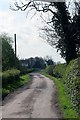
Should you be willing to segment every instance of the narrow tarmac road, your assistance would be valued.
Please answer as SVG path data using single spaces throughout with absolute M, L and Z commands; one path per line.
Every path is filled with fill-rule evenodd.
M 12 94 L 6 97 L 6 98 L 3 102 L 2 113 L 2 117 L 5 118 L 60 118 L 62 117 L 60 112 L 59 107 L 57 102 L 56 89 L 54 82 L 48 78 L 43 75 L 42 75 L 38 73 L 32 73 L 31 76 L 32 81 L 30 85 L 29 86 L 25 85 L 25 86 L 20 88 L 17 90 Z

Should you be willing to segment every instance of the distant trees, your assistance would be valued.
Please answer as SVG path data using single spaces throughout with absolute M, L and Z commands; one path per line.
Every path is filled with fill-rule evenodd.
M 50 56 L 46 56 L 44 59 L 46 63 L 46 65 L 51 65 L 55 66 L 55 64 L 56 64 Z
M 36 68 L 44 69 L 46 66 L 44 59 L 40 57 L 39 59 L 39 57 L 35 57 L 35 63 L 33 67 Z
M 30 8 L 30 10 L 36 9 L 34 10 L 41 12 L 39 11 L 46 12 L 51 12 L 52 17 L 48 23 L 51 27 L 52 29 L 49 28 L 49 27 L 45 29 L 47 33 L 50 33 L 46 35 L 48 39 L 47 40 L 51 46 L 55 46 L 57 49 L 58 50 L 59 50 L 61 55 L 66 61 L 68 63 L 71 61 L 69 60 L 75 59 L 78 55 L 80 51 L 80 27 L 79 29 L 80 21 L 80 3 L 78 2 L 73 2 L 75 6 L 75 8 L 76 8 L 74 13 L 75 13 L 72 17 L 70 14 L 69 9 L 66 3 L 67 2 L 54 2 L 46 3 L 38 2 L 30 1 L 26 4 L 25 5 L 22 1 L 21 3 L 23 5 L 21 6 L 20 7 L 16 1 L 15 5 L 17 9 L 14 10 L 19 10 L 19 9 L 23 11 L 24 11 L 28 8 Z M 48 38 L 53 37 L 50 39 Z M 50 34 L 51 33 L 53 34 Z
M 6 70 L 13 68 L 18 68 L 19 66 L 19 62 L 18 58 L 15 58 L 14 49 L 13 51 L 12 44 L 12 38 L 10 37 L 6 34 L 1 34 L 0 37 L 0 41 L 2 41 L 2 69 L 3 71 Z M 15 63 L 16 60 L 16 65 Z
M 24 67 L 31 69 L 32 68 L 45 69 L 47 65 L 48 67 L 50 65 L 55 66 L 56 63 L 54 62 L 50 56 L 46 56 L 45 58 L 39 57 L 34 57 L 36 58 L 30 57 L 32 58 L 24 59 L 20 60 L 21 65 Z
M 23 60 L 20 60 L 21 65 L 27 68 L 33 68 L 44 69 L 46 66 L 44 59 L 40 57 L 31 58 L 33 57 Z

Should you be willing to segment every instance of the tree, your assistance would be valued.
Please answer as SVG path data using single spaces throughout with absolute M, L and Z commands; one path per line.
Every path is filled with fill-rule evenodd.
M 24 66 L 27 68 L 35 68 L 44 69 L 46 66 L 44 59 L 40 57 L 31 58 L 33 57 L 23 60 L 20 60 L 20 61 L 23 67 Z
M 2 70 L 2 41 L 0 39 L 0 73 Z
M 46 56 L 44 59 L 47 65 L 51 65 L 55 66 L 55 63 L 50 56 Z
M 12 44 L 12 38 L 10 37 L 6 34 L 1 34 L 0 37 L 0 41 L 2 41 L 2 69 L 3 71 L 6 70 L 20 66 L 19 65 L 19 63 L 18 58 L 15 58 L 14 49 L 13 51 Z M 17 65 L 16 67 L 15 63 L 15 59 L 16 59 Z
M 76 44 L 76 50 L 78 55 L 80 55 L 80 26 L 79 28 L 80 24 L 80 3 L 76 2 L 75 3 L 75 15 L 73 17 L 73 27 L 74 33 L 74 37 Z
M 66 62 L 69 63 L 70 61 L 71 60 L 76 58 L 77 56 L 77 49 L 78 51 L 77 43 L 79 46 L 78 40 L 79 42 L 78 38 L 78 34 L 75 38 L 74 32 L 75 34 L 75 30 L 77 31 L 80 28 L 78 27 L 77 26 L 77 30 L 76 30 L 74 26 L 79 24 L 79 20 L 78 18 L 76 24 L 74 24 L 74 22 L 71 16 L 70 15 L 68 8 L 66 4 L 66 2 L 56 2 L 44 3 L 40 2 L 42 3 L 38 2 L 40 3 L 32 1 L 28 2 L 27 4 L 23 4 L 23 2 L 21 8 L 16 1 L 15 5 L 17 9 L 15 10 L 20 10 L 18 9 L 25 11 L 27 8 L 36 9 L 36 11 L 51 12 L 52 14 L 52 16 L 51 21 L 48 22 L 52 24 L 53 32 L 54 34 L 52 35 L 51 33 L 50 35 L 54 36 L 52 37 L 59 36 L 56 38 L 58 38 L 57 42 L 53 41 L 54 40 L 50 41 L 48 38 L 47 40 L 52 46 L 55 45 L 57 49 L 58 50 L 59 50 L 62 57 L 65 58 Z M 46 29 L 47 33 L 49 30 L 50 29 Z M 76 43 L 76 37 L 78 41 Z M 79 13 L 78 16 L 79 18 Z
M 72 16 L 70 16 L 69 11 L 65 3 L 55 3 L 56 6 L 58 10 L 57 14 L 57 16 L 59 11 L 59 15 L 60 15 L 58 20 L 56 21 L 58 22 L 57 26 L 56 27 L 55 25 L 57 24 L 54 24 L 55 27 L 55 31 L 57 29 L 58 32 L 56 33 L 61 33 L 59 34 L 63 33 L 63 38 L 62 36 L 60 41 L 59 39 L 58 49 L 59 48 L 61 47 L 61 50 L 64 50 L 61 52 L 66 52 L 62 55 L 65 55 L 67 63 L 71 62 L 69 61 L 76 58 L 77 56 L 77 49 L 76 51 L 77 47 L 77 44 L 80 44 L 79 41 L 80 40 L 79 38 L 76 42 L 75 33 L 77 33 L 77 30 L 74 29 L 77 27 L 77 24 L 74 23 L 74 20 Z M 59 25 L 61 24 L 62 32 L 59 26 L 59 28 L 57 27 Z M 77 36 L 77 38 L 79 34 L 78 32 Z M 61 46 L 62 43 L 62 47 Z M 79 21 L 80 23 L 80 20 Z
M 44 58 L 39 57 L 35 57 L 35 63 L 33 67 L 35 68 L 44 69 L 46 67 L 45 62 L 43 59 Z
M 71 22 L 71 20 L 72 22 L 71 17 L 68 10 L 67 9 L 66 3 L 65 2 L 61 3 L 61 2 L 59 3 L 54 3 L 55 8 L 56 6 L 57 12 L 56 10 L 56 15 L 53 15 L 52 20 L 50 23 L 51 23 L 51 25 L 46 27 L 47 28 L 42 29 L 47 35 L 47 40 L 51 45 L 56 47 L 58 51 L 60 51 L 61 56 L 67 61 L 68 64 L 69 62 L 69 61 L 76 58 L 77 57 L 76 52 L 76 48 L 75 39 L 73 37 L 72 28 L 73 27 Z M 56 39 L 58 40 L 55 40 Z

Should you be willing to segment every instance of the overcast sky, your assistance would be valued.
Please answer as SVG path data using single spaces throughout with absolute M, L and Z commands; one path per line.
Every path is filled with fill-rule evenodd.
M 64 62 L 64 60 L 60 57 L 59 53 L 56 52 L 56 49 L 53 48 L 46 42 L 42 39 L 39 36 L 39 27 L 40 29 L 44 25 L 39 15 L 40 14 L 36 14 L 32 19 L 31 17 L 33 16 L 33 12 L 29 12 L 31 13 L 27 16 L 27 19 L 26 17 L 27 11 L 23 12 L 19 11 L 16 12 L 9 9 L 10 2 L 12 5 L 14 0 L 0 0 L 0 33 L 4 32 L 8 33 L 11 37 L 14 37 L 14 33 L 18 34 L 17 35 L 17 55 L 20 59 L 24 58 L 35 57 L 35 56 L 44 57 L 48 55 L 48 56 L 52 56 L 53 60 L 56 62 L 61 61 L 59 62 Z M 13 45 L 14 47 L 14 44 Z

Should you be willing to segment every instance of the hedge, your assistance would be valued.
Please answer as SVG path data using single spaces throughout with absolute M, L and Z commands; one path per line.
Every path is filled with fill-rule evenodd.
M 53 70 L 53 75 L 58 78 L 62 78 L 65 72 L 67 66 L 65 62 L 64 64 L 57 64 Z
M 67 91 L 70 96 L 72 102 L 74 107 L 75 107 L 79 114 L 80 112 L 80 62 L 79 64 L 80 60 L 79 62 L 80 58 L 79 58 L 75 60 L 72 60 L 69 64 L 66 69 L 65 74 L 63 78 L 64 82 L 66 86 Z
M 2 87 L 3 87 L 8 84 L 15 82 L 15 80 L 18 80 L 20 75 L 20 71 L 16 69 L 13 69 L 5 71 L 2 73 Z
M 66 63 L 62 64 L 57 64 L 55 67 L 51 66 L 47 66 L 47 68 L 45 70 L 46 73 L 55 77 L 58 78 L 60 77 L 62 79 L 60 79 L 64 85 L 66 89 L 66 91 L 70 97 L 72 103 L 74 107 L 80 115 L 80 58 L 76 58 L 78 59 L 72 60 L 69 64 L 69 65 L 64 64 Z
M 46 73 L 53 76 L 53 70 L 55 66 L 53 65 L 48 65 L 45 70 L 45 74 Z

